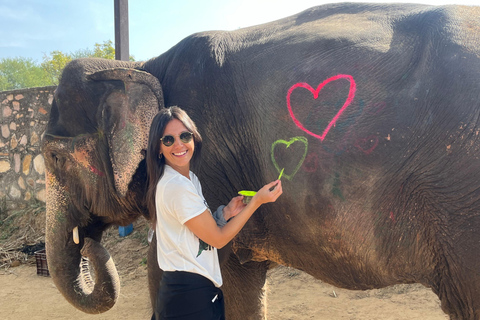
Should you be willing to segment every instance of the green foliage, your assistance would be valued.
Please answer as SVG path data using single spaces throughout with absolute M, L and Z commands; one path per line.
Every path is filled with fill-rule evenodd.
M 43 62 L 42 62 L 41 66 L 46 73 L 49 78 L 49 81 L 53 84 L 57 85 L 62 71 L 68 62 L 70 62 L 72 59 L 71 55 L 65 54 L 60 51 L 52 51 L 49 56 L 44 54 Z
M 2 221 L 6 218 L 8 214 L 7 209 L 7 203 L 6 196 L 4 196 L 0 201 L 0 221 Z
M 33 196 L 28 205 L 28 210 L 35 216 L 36 216 L 41 212 L 45 212 L 46 210 L 46 205 L 44 202 L 40 201 L 34 197 Z
M 29 58 L 17 57 L 19 58 L 4 58 L 0 60 L 0 91 L 32 87 L 58 85 L 59 79 L 63 69 L 70 61 L 74 59 L 92 57 L 108 59 L 115 59 L 115 49 L 111 40 L 107 40 L 100 44 L 95 42 L 94 49 L 82 49 L 72 53 L 66 53 L 56 50 L 44 55 L 43 60 L 40 64 Z M 130 61 L 135 61 L 133 56 L 130 56 Z
M 0 202 L 0 240 L 2 241 L 8 239 L 18 228 L 18 226 L 15 226 L 14 222 L 13 215 L 9 216 L 9 212 L 7 206 L 7 202 L 6 197 L 3 197 Z
M 29 87 L 33 87 L 53 85 L 53 83 L 49 80 L 46 72 L 31 59 L 27 58 L 18 57 L 16 58 L 4 58 L 0 60 L 0 90 L 4 91 Z
M 0 240 L 2 240 L 2 241 L 7 239 L 20 228 L 14 224 L 14 220 L 11 218 L 7 218 L 7 219 L 1 222 L 0 225 L 1 234 L 0 236 Z
M 95 43 L 94 49 L 82 49 L 75 52 L 71 54 L 72 59 L 92 57 L 108 59 L 115 59 L 115 49 L 112 41 L 108 40 L 103 42 L 103 44 Z M 129 60 L 131 61 L 135 61 L 134 56 L 130 55 Z
M 108 40 L 103 42 L 105 43 L 101 44 L 95 43 L 94 49 L 93 52 L 93 57 L 109 59 L 115 60 L 115 49 L 112 44 L 112 40 Z

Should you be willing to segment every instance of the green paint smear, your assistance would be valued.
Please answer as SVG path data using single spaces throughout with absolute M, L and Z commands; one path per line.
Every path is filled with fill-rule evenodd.
M 333 188 L 332 191 L 333 195 L 338 197 L 339 198 L 341 199 L 339 200 L 345 201 L 345 199 L 343 195 L 341 190 L 338 188 Z
M 258 192 L 254 191 L 250 191 L 242 190 L 243 191 L 239 191 L 238 194 L 245 196 L 253 197 Z
M 332 186 L 332 193 L 343 201 L 345 201 L 345 197 L 344 197 L 342 192 L 340 188 L 340 175 L 339 173 L 335 173 L 335 177 L 334 182 Z

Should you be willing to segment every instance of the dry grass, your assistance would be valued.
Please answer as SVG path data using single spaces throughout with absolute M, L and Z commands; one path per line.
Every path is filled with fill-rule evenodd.
M 20 208 L 8 209 L 7 203 L 3 199 L 0 204 L 0 270 L 9 268 L 24 263 L 35 263 L 34 255 L 22 252 L 22 250 L 27 251 L 29 246 L 34 246 L 45 241 L 45 207 L 43 203 L 33 202 L 24 208 Z
M 32 251 L 40 250 L 34 246 L 45 242 L 45 207 L 43 203 L 35 202 L 25 208 L 7 209 L 0 199 L 0 272 L 5 271 L 10 268 L 26 263 L 35 264 L 35 258 Z M 117 265 L 121 270 L 126 272 L 132 268 L 136 268 L 139 264 L 145 264 L 145 259 L 148 248 L 147 236 L 148 228 L 148 224 L 145 219 L 141 218 L 134 222 L 134 232 L 129 236 L 124 238 L 119 236 L 118 232 L 118 228 L 114 226 L 106 230 L 102 238 L 102 243 L 113 256 Z M 30 255 L 21 251 L 29 251 Z

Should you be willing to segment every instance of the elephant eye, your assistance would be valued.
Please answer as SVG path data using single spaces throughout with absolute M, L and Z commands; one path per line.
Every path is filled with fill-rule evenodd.
M 53 165 L 57 168 L 61 168 L 65 169 L 65 167 L 66 159 L 63 157 L 56 154 L 58 153 L 54 152 L 50 152 L 50 158 Z
M 58 164 L 59 160 L 59 159 L 56 154 L 57 153 L 51 152 L 50 155 L 51 158 L 54 163 L 54 164 Z

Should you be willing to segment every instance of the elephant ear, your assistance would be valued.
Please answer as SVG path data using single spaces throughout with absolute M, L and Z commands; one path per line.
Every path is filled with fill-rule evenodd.
M 97 117 L 107 139 L 109 155 L 112 167 L 115 187 L 118 195 L 124 197 L 128 189 L 128 185 L 132 178 L 140 162 L 143 158 L 142 151 L 146 149 L 150 125 L 154 117 L 164 105 L 162 89 L 158 79 L 149 73 L 134 69 L 116 68 L 96 72 L 87 76 L 88 80 L 105 82 L 106 94 L 98 111 Z

